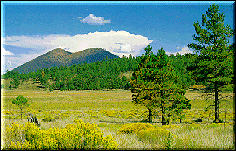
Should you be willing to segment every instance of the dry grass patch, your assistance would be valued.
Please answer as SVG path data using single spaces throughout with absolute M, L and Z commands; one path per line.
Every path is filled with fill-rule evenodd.
M 28 99 L 30 104 L 29 108 L 24 110 L 26 112 L 31 112 L 36 114 L 41 124 L 41 129 L 46 130 L 53 127 L 64 128 L 67 124 L 72 123 L 74 119 L 81 119 L 85 122 L 94 123 L 104 131 L 104 135 L 109 135 L 110 133 L 119 145 L 119 149 L 161 149 L 161 146 L 154 142 L 159 139 L 158 136 L 152 136 L 152 138 L 140 140 L 140 138 L 135 134 L 119 134 L 117 133 L 121 126 L 128 123 L 133 123 L 142 122 L 146 117 L 147 109 L 143 106 L 137 106 L 132 103 L 132 93 L 128 90 L 117 90 L 105 91 L 101 90 L 95 91 L 54 91 L 52 92 L 40 90 L 17 90 L 5 90 L 1 96 L 3 100 L 1 104 L 2 108 L 2 115 L 4 122 L 3 126 L 8 126 L 14 122 L 23 124 L 28 120 L 24 116 L 22 122 L 19 118 L 19 111 L 17 107 L 10 102 L 19 95 L 21 95 Z M 212 122 L 214 118 L 213 111 L 205 112 L 206 102 L 195 98 L 202 94 L 196 93 L 186 93 L 187 98 L 191 99 L 192 107 L 191 111 L 184 111 L 185 119 L 182 120 L 183 123 L 179 124 L 179 120 L 172 122 L 179 126 L 178 128 L 167 128 L 172 133 L 178 137 L 170 142 L 172 149 L 195 149 L 199 148 L 220 149 L 232 149 L 234 144 L 234 132 L 232 126 L 227 125 L 225 130 L 223 125 L 220 127 L 207 127 L 208 117 L 210 117 L 209 122 Z M 233 99 L 220 104 L 220 118 L 224 118 L 225 109 L 227 109 L 227 122 L 232 122 L 234 118 L 234 103 Z M 192 123 L 194 119 L 199 118 L 203 117 L 203 124 L 200 124 L 193 129 L 191 127 L 188 123 Z M 161 127 L 161 121 L 159 113 L 157 109 L 157 115 L 155 115 L 153 125 Z M 52 122 L 43 122 L 42 120 L 47 114 L 56 119 Z M 227 93 L 223 95 L 232 95 Z

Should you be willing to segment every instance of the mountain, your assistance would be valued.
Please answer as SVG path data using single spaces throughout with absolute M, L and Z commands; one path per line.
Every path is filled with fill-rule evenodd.
M 118 58 L 119 57 L 101 48 L 90 48 L 83 51 L 81 51 L 73 53 L 66 51 L 60 48 L 57 48 L 53 50 L 46 53 L 30 61 L 25 63 L 22 65 L 18 67 L 13 69 L 12 71 L 17 71 L 20 73 L 26 73 L 40 69 L 45 68 L 50 68 L 56 66 L 58 67 L 62 65 L 65 66 L 70 66 L 76 64 L 84 63 L 85 62 L 89 63 L 98 61 L 102 61 L 102 60 L 107 58 L 108 59 Z

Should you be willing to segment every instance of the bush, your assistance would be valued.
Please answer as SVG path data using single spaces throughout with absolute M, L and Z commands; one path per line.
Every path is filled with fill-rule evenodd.
M 66 125 L 66 127 L 61 129 L 57 128 L 50 128 L 47 130 L 42 130 L 38 127 L 31 123 L 26 123 L 24 127 L 18 124 L 13 123 L 13 125 L 7 128 L 7 134 L 8 142 L 8 146 L 6 146 L 6 149 L 32 149 L 41 150 L 48 149 L 52 150 L 65 149 L 117 149 L 118 145 L 113 139 L 110 135 L 104 137 L 102 131 L 95 124 L 85 123 L 81 120 L 74 120 L 75 123 Z
M 127 134 L 132 133 L 136 133 L 141 130 L 150 129 L 148 128 L 153 128 L 153 125 L 149 123 L 128 123 L 130 124 L 125 124 L 119 129 L 118 133 L 125 133 Z
M 200 130 L 201 128 L 200 124 L 197 124 L 193 123 L 188 126 L 188 130 Z
M 55 121 L 55 117 L 54 117 L 51 115 L 46 114 L 45 116 L 44 114 L 44 117 L 42 119 L 43 122 L 54 122 Z
M 129 124 L 125 124 L 119 129 L 118 133 L 122 133 L 127 134 L 133 133 L 137 135 L 138 138 L 142 141 L 147 141 L 150 143 L 155 144 L 165 149 L 170 149 L 171 145 L 172 144 L 170 144 L 173 138 L 178 136 L 172 134 L 170 131 L 165 129 L 165 128 L 169 128 L 171 127 L 166 127 L 164 128 L 156 126 L 151 125 L 153 124 L 147 123 L 131 123 Z
M 143 141 L 144 140 L 148 141 L 153 144 L 155 144 L 159 146 L 159 148 L 168 149 L 170 149 L 171 145 L 171 141 L 172 142 L 174 137 L 178 137 L 177 136 L 172 134 L 169 130 L 166 130 L 160 127 L 155 127 L 151 128 L 145 129 L 138 131 L 137 130 L 137 135 L 139 138 L 139 139 Z
M 212 123 L 208 125 L 208 128 L 217 127 L 221 127 L 219 126 L 223 124 L 220 123 Z

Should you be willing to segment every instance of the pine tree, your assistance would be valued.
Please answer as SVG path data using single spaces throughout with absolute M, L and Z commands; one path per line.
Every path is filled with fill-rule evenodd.
M 195 44 L 195 43 L 188 44 L 188 48 L 192 48 L 195 50 L 196 56 L 193 60 L 192 65 L 188 68 L 191 72 L 192 76 L 194 77 L 196 81 L 210 83 L 213 87 L 215 95 L 215 99 L 214 103 L 215 109 L 215 118 L 214 122 L 220 122 L 219 115 L 219 88 L 224 85 L 232 83 L 234 76 L 233 71 L 234 51 L 232 45 L 228 45 L 229 41 L 228 39 L 234 35 L 234 30 L 231 29 L 229 25 L 225 26 L 224 23 L 224 17 L 225 17 L 223 13 L 219 13 L 219 6 L 214 4 L 207 9 L 206 14 L 202 14 L 202 26 L 197 22 L 193 24 L 195 28 L 197 34 L 193 34 L 193 40 L 195 40 L 199 43 Z
M 136 71 L 132 75 L 130 82 L 132 86 L 131 92 L 134 93 L 132 99 L 135 104 L 139 104 L 143 105 L 147 108 L 149 112 L 148 119 L 149 122 L 152 122 L 152 113 L 153 109 L 157 108 L 161 108 L 162 118 L 162 125 L 168 124 L 168 118 L 177 112 L 175 110 L 180 110 L 188 108 L 192 108 L 189 102 L 184 95 L 185 91 L 180 84 L 178 86 L 178 77 L 168 57 L 162 47 L 155 56 L 151 50 L 153 48 L 148 45 L 145 49 L 146 52 L 145 55 L 142 55 L 140 62 Z
M 13 71 L 11 76 L 12 78 L 10 82 L 10 88 L 9 86 L 10 90 L 12 87 L 14 88 L 18 88 L 18 87 L 20 84 L 19 76 L 20 78 L 18 71 L 14 72 Z
M 21 119 L 22 121 L 23 108 L 29 105 L 28 103 L 27 105 L 28 100 L 21 95 L 20 94 L 17 98 L 12 101 L 12 105 L 13 104 L 17 105 L 20 109 L 21 113 Z

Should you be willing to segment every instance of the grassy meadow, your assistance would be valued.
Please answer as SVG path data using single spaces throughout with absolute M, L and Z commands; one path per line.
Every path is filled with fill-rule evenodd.
M 192 108 L 183 112 L 183 118 L 180 124 L 179 119 L 173 119 L 170 125 L 164 126 L 161 125 L 161 114 L 157 109 L 154 114 L 153 121 L 149 129 L 141 128 L 149 125 L 146 121 L 148 113 L 146 107 L 132 104 L 132 93 L 128 90 L 100 90 L 94 91 L 90 90 L 80 91 L 46 91 L 27 81 L 17 89 L 11 90 L 5 89 L 1 89 L 1 111 L 2 141 L 2 147 L 8 147 L 10 140 L 6 133 L 6 128 L 11 126 L 14 122 L 20 124 L 25 125 L 27 121 L 26 113 L 34 113 L 40 121 L 40 129 L 45 130 L 52 128 L 57 128 L 61 129 L 65 128 L 67 124 L 71 124 L 75 120 L 81 120 L 86 123 L 95 123 L 105 136 L 111 135 L 118 145 L 118 149 L 235 149 L 234 128 L 234 102 L 232 93 L 223 93 L 222 96 L 231 96 L 231 98 L 225 101 L 220 104 L 220 117 L 225 123 L 216 124 L 211 122 L 214 120 L 214 109 L 213 107 L 205 111 L 206 104 L 210 105 L 210 101 L 205 101 L 201 94 L 195 92 L 187 91 L 186 97 L 191 100 Z M 29 105 L 24 111 L 23 120 L 20 119 L 20 111 L 18 107 L 11 103 L 19 94 L 27 98 Z M 195 120 L 201 118 L 203 122 L 195 122 Z

